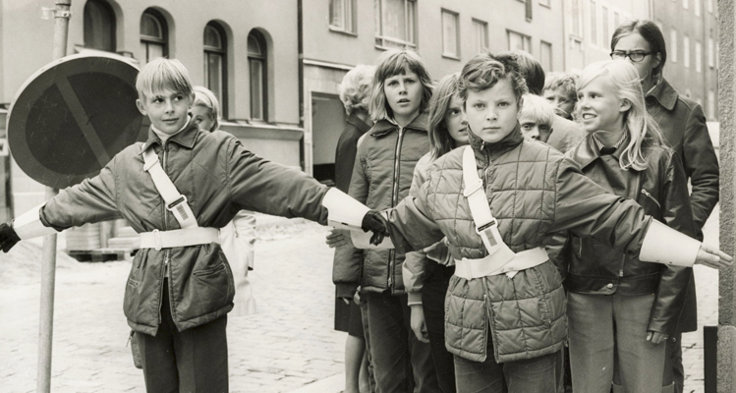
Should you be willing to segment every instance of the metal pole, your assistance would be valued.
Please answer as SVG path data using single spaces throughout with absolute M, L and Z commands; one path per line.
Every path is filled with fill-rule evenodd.
M 57 236 L 53 234 L 44 238 L 42 254 L 41 287 L 41 299 L 39 321 L 39 335 L 37 377 L 37 392 L 50 393 L 50 385 L 52 350 L 53 326 L 56 256 Z M 55 21 L 52 56 L 54 60 L 64 57 L 66 53 L 71 0 L 55 0 L 54 17 Z M 46 200 L 53 198 L 58 192 L 52 188 L 46 188 Z

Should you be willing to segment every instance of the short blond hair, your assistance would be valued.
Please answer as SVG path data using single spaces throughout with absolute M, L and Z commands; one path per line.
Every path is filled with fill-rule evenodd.
M 544 98 L 534 94 L 526 93 L 528 94 L 523 95 L 523 102 L 519 112 L 521 117 L 531 117 L 539 125 L 544 125 L 551 127 L 555 114 L 553 106 Z
M 356 110 L 362 110 L 368 113 L 370 100 L 371 91 L 373 84 L 373 78 L 375 71 L 375 67 L 371 65 L 367 65 L 359 64 L 345 74 L 338 88 L 340 100 L 343 104 L 348 115 L 352 114 Z
M 136 88 L 141 99 L 152 95 L 157 92 L 169 89 L 175 92 L 190 95 L 193 91 L 192 85 L 188 70 L 179 60 L 175 59 L 158 58 L 146 64 L 139 73 L 136 79 Z
M 214 131 L 218 129 L 220 125 L 220 107 L 218 99 L 212 91 L 203 86 L 193 86 L 194 98 L 193 106 L 200 106 L 208 110 L 210 116 L 214 121 L 213 125 L 209 131 Z

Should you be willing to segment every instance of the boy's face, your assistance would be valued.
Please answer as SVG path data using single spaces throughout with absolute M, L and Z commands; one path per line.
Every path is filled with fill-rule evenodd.
M 507 77 L 497 81 L 491 88 L 478 91 L 468 90 L 465 108 L 469 125 L 473 133 L 488 143 L 495 143 L 500 141 L 513 131 L 518 121 L 519 101 L 514 92 L 510 81 Z
M 193 105 L 190 111 L 192 115 L 192 119 L 193 123 L 197 125 L 200 130 L 209 132 L 214 130 L 212 130 L 215 123 L 210 110 L 206 107 L 202 105 Z
M 561 88 L 549 89 L 543 91 L 543 96 L 555 109 L 558 115 L 565 117 L 569 117 L 572 112 L 573 112 L 575 104 L 575 92 L 570 93 L 566 92 Z
M 519 120 L 521 131 L 525 138 L 539 140 L 543 142 L 547 141 L 551 132 L 551 128 L 549 124 L 543 123 L 538 121 L 533 117 L 523 113 L 520 116 Z
M 182 129 L 187 122 L 189 110 L 193 102 L 193 94 L 187 94 L 173 91 L 169 89 L 164 89 L 166 90 L 153 92 L 150 96 L 146 95 L 136 101 L 139 111 L 150 119 L 153 127 L 162 132 L 168 135 L 173 135 Z
M 415 116 L 419 109 L 422 101 L 423 87 L 416 73 L 406 69 L 403 74 L 399 74 L 386 78 L 384 82 L 384 92 L 387 103 L 393 112 L 395 121 L 406 121 L 410 120 Z

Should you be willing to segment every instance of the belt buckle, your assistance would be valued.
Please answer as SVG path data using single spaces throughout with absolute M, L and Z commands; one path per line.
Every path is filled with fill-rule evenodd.
M 498 240 L 492 230 L 497 227 L 497 220 L 493 219 L 487 223 L 475 228 L 476 233 L 480 236 L 484 244 L 488 249 L 489 252 L 498 245 L 499 239 Z
M 185 195 L 180 195 L 180 197 L 166 206 L 167 210 L 171 211 L 173 213 L 176 208 L 181 204 L 187 202 L 187 199 Z
M 154 247 L 157 251 L 162 249 L 162 241 L 160 232 L 158 229 L 154 229 L 151 233 L 153 238 Z

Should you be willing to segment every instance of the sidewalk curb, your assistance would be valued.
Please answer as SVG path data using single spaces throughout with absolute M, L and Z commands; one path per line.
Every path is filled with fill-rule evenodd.
M 291 391 L 287 393 L 335 393 L 341 392 L 344 388 L 344 383 L 345 377 L 343 373 L 340 373 L 314 382 L 306 385 L 298 389 Z

